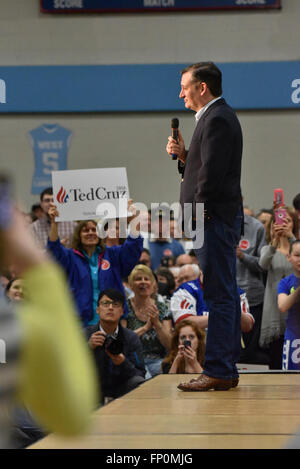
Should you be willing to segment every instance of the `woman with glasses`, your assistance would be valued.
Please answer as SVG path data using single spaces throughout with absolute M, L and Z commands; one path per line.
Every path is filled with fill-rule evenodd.
M 55 258 L 65 271 L 83 324 L 85 326 L 96 324 L 99 319 L 97 313 L 97 303 L 100 292 L 108 288 L 113 288 L 119 290 L 124 293 L 122 278 L 128 276 L 131 271 L 138 261 L 142 252 L 143 244 L 143 239 L 139 236 L 134 238 L 129 235 L 122 245 L 105 246 L 104 240 L 99 238 L 97 232 L 97 223 L 93 220 L 80 221 L 75 229 L 72 241 L 72 247 L 69 249 L 65 248 L 58 237 L 58 224 L 54 219 L 59 215 L 55 204 L 51 204 L 49 211 L 49 215 L 51 220 L 51 226 L 48 243 L 47 247 Z M 129 313 L 125 306 L 124 313 L 124 318 Z
M 140 340 L 134 332 L 121 326 L 120 321 L 123 314 L 123 309 L 125 302 L 125 296 L 118 290 L 112 289 L 108 289 L 100 292 L 97 311 L 98 313 L 98 324 L 86 328 L 85 332 L 88 339 L 88 344 L 92 351 L 97 369 L 99 382 L 99 391 L 101 388 L 101 402 L 104 403 L 107 398 L 117 398 L 132 390 L 137 386 L 144 382 L 145 371 L 142 353 L 142 346 Z

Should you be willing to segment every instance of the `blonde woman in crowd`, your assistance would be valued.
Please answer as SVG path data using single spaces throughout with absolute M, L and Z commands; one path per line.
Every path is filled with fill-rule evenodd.
M 128 279 L 130 287 L 134 293 L 134 297 L 128 300 L 128 306 L 127 327 L 135 331 L 139 336 L 143 346 L 143 354 L 147 372 L 146 378 L 153 377 L 161 372 L 161 363 L 166 354 L 167 350 L 170 348 L 172 332 L 172 322 L 171 315 L 166 304 L 160 300 L 153 298 L 153 292 L 156 291 L 156 280 L 150 268 L 144 265 L 137 265 L 131 273 Z

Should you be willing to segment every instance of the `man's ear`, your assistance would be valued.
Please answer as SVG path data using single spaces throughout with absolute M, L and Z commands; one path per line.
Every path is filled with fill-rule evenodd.
M 203 97 L 207 92 L 208 90 L 207 84 L 205 82 L 201 82 L 199 85 L 200 92 Z

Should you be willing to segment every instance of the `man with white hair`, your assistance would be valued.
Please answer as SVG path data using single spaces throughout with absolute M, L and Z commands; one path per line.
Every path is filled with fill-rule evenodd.
M 198 265 L 194 264 L 181 266 L 178 281 L 179 286 L 174 293 L 171 299 L 170 307 L 175 326 L 180 321 L 187 318 L 197 324 L 202 329 L 206 329 L 208 326 L 208 318 L 209 312 L 203 297 L 203 290 L 202 286 L 203 282 L 203 274 Z M 249 304 L 245 292 L 239 288 L 238 289 L 240 297 L 241 311 L 241 329 L 242 333 L 249 333 L 253 328 L 255 321 L 249 310 Z
M 202 279 L 202 272 L 197 264 L 189 264 L 181 267 L 179 272 L 178 283 L 179 286 L 172 296 L 170 305 L 174 323 L 176 324 L 183 319 L 187 318 L 197 323 L 199 327 L 205 329 L 208 323 L 207 308 L 203 299 L 203 293 L 201 285 Z
M 178 285 L 183 284 L 181 283 L 187 282 L 198 279 L 202 282 L 203 278 L 202 279 L 203 275 L 202 272 L 197 264 L 186 264 L 181 267 L 179 273 L 178 281 Z

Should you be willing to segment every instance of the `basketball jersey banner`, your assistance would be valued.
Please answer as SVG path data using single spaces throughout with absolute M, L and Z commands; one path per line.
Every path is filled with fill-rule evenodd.
M 52 186 L 52 171 L 67 170 L 67 156 L 70 143 L 71 131 L 57 124 L 44 124 L 32 130 L 29 133 L 34 155 L 34 171 L 32 183 L 32 194 L 39 194 L 46 188 Z
M 114 12 L 118 13 L 123 12 L 182 11 L 237 9 L 257 9 L 280 8 L 281 4 L 281 0 L 126 0 L 45 0 L 41 0 L 41 11 L 45 13 L 57 13 L 62 12 L 66 13 L 79 12 L 98 12 L 102 13 L 109 12 Z

